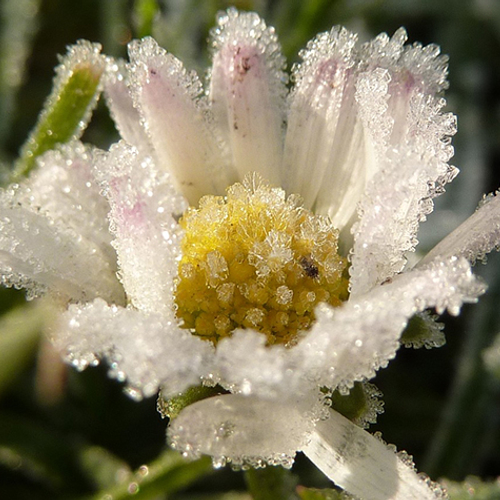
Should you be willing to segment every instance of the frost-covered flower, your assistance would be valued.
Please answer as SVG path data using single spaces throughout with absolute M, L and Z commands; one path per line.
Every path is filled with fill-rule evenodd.
M 403 460 L 359 427 L 326 406 L 333 389 L 347 392 L 356 382 L 368 380 L 394 357 L 409 319 L 429 308 L 458 315 L 461 303 L 475 301 L 486 287 L 471 274 L 470 263 L 496 246 L 500 238 L 499 198 L 491 196 L 466 222 L 411 269 L 405 256 L 416 249 L 418 225 L 432 209 L 432 200 L 458 172 L 447 164 L 453 152 L 449 141 L 455 130 L 455 117 L 441 112 L 445 102 L 439 95 L 446 86 L 446 59 L 436 46 L 405 45 L 406 31 L 399 29 L 391 39 L 383 33 L 369 43 L 359 44 L 355 35 L 340 27 L 316 36 L 301 53 L 302 62 L 292 68 L 292 90 L 288 93 L 284 62 L 275 33 L 257 15 L 230 10 L 220 15 L 212 36 L 213 64 L 205 91 L 198 77 L 149 38 L 129 44 L 130 64 L 109 60 L 104 93 L 122 138 L 106 152 L 73 142 L 43 156 L 30 178 L 1 192 L 0 262 L 4 284 L 25 287 L 35 296 L 47 290 L 68 306 L 52 335 L 54 342 L 72 364 L 81 369 L 107 358 L 112 376 L 127 381 L 129 394 L 138 398 L 159 391 L 168 399 L 199 383 L 221 386 L 229 393 L 202 400 L 184 409 L 170 427 L 170 443 L 187 454 L 210 453 L 216 462 L 258 466 L 266 463 L 290 465 L 297 450 L 302 450 L 341 487 L 362 498 L 432 498 L 436 493 Z M 95 47 L 82 44 L 75 58 L 95 57 Z

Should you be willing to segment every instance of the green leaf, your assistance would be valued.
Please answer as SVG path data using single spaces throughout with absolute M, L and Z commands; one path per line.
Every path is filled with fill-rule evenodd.
M 184 408 L 198 401 L 211 397 L 222 394 L 227 392 L 219 386 L 212 387 L 198 386 L 194 386 L 189 388 L 183 393 L 178 396 L 167 399 L 164 398 L 161 393 L 159 394 L 157 408 L 158 410 L 164 418 L 175 419 Z
M 301 500 L 347 500 L 348 496 L 337 491 L 332 489 L 320 489 L 300 487 L 296 489 Z
M 135 500 L 143 500 L 154 499 L 161 495 L 168 495 L 188 486 L 201 477 L 213 471 L 211 461 L 207 456 L 195 461 L 189 462 L 178 453 L 169 449 L 157 459 L 149 465 L 144 465 L 140 467 L 130 476 L 116 486 L 102 491 L 91 497 L 94 500 L 102 500 L 108 498 L 115 500 L 129 499 L 132 494 Z
M 152 35 L 153 23 L 159 12 L 159 8 L 157 0 L 135 0 L 134 5 L 134 16 L 136 32 L 136 36 L 139 38 Z
M 56 71 L 53 90 L 46 102 L 37 124 L 21 150 L 21 155 L 16 164 L 13 174 L 13 180 L 18 180 L 29 173 L 36 163 L 37 157 L 59 144 L 78 138 L 83 131 L 90 117 L 92 109 L 96 105 L 101 89 L 100 82 L 105 66 L 105 58 L 99 54 L 100 46 L 89 42 L 81 41 L 68 49 L 68 53 L 62 60 Z
M 79 455 L 81 467 L 84 473 L 98 489 L 109 488 L 117 485 L 119 481 L 132 476 L 132 472 L 126 462 L 118 458 L 106 449 L 99 446 L 90 446 L 83 449 Z
M 288 500 L 299 499 L 295 493 L 296 480 L 289 470 L 283 468 L 278 466 L 269 466 L 262 469 L 250 469 L 245 472 L 245 479 L 253 500 Z
M 39 339 L 43 322 L 47 319 L 47 311 L 41 306 L 35 307 L 31 305 L 18 307 L 0 318 L 0 395 L 33 358 Z
M 448 492 L 451 500 L 500 500 L 500 481 L 483 482 L 478 477 L 469 477 L 463 482 L 442 481 Z

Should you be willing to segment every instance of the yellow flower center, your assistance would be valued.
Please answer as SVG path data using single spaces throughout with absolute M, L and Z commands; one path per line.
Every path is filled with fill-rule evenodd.
M 309 328 L 314 320 L 314 308 L 321 301 L 338 307 L 347 297 L 346 259 L 337 254 L 338 231 L 332 227 L 328 219 L 313 214 L 302 207 L 300 198 L 293 195 L 287 198 L 281 188 L 271 188 L 254 176 L 228 188 L 226 197 L 206 196 L 202 198 L 198 209 L 190 208 L 179 222 L 185 232 L 182 244 L 182 258 L 180 262 L 176 292 L 177 314 L 184 326 L 200 336 L 215 343 L 239 327 L 254 329 L 266 335 L 268 344 L 281 343 L 288 344 L 293 342 L 298 332 Z

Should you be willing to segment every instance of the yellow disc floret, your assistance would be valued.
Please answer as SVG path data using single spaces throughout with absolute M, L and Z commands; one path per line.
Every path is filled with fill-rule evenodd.
M 235 184 L 228 189 L 226 197 L 208 196 L 202 198 L 198 209 L 190 208 L 179 222 L 185 232 L 182 244 L 182 258 L 179 265 L 179 276 L 176 289 L 177 314 L 186 328 L 215 343 L 239 327 L 250 328 L 266 334 L 268 344 L 293 342 L 298 332 L 309 328 L 314 319 L 314 308 L 320 301 L 336 306 L 347 298 L 346 260 L 337 254 L 338 233 L 326 218 L 315 215 L 302 207 L 300 198 L 293 195 L 287 198 L 283 190 L 269 187 L 254 176 L 246 179 L 243 184 Z

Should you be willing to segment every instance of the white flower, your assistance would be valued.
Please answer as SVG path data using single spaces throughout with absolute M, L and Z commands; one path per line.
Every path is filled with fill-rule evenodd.
M 394 357 L 409 318 L 429 308 L 457 314 L 462 303 L 475 301 L 485 288 L 471 273 L 470 262 L 493 249 L 500 241 L 500 206 L 495 196 L 414 268 L 409 270 L 404 255 L 415 250 L 418 225 L 432 209 L 432 200 L 458 172 L 447 164 L 452 154 L 450 138 L 455 133 L 455 117 L 441 112 L 445 102 L 439 95 L 446 86 L 446 59 L 436 46 L 404 45 L 407 36 L 402 28 L 391 38 L 382 33 L 370 43 L 359 45 L 355 35 L 340 27 L 316 36 L 300 55 L 303 61 L 292 69 L 293 89 L 287 92 L 284 62 L 276 36 L 257 15 L 230 10 L 220 16 L 212 35 L 213 65 L 205 93 L 198 77 L 149 38 L 129 44 L 130 65 L 110 60 L 105 89 L 107 100 L 123 139 L 105 153 L 75 142 L 42 156 L 38 168 L 22 186 L 12 186 L 1 193 L 0 265 L 4 284 L 25 287 L 35 296 L 46 290 L 70 303 L 53 335 L 55 343 L 78 369 L 107 358 L 112 375 L 127 382 L 132 397 L 151 396 L 160 388 L 167 398 L 197 384 L 219 384 L 232 393 L 203 400 L 186 408 L 170 427 L 170 441 L 188 454 L 209 453 L 220 463 L 227 459 L 237 465 L 271 463 L 290 465 L 297 450 L 303 450 L 339 485 L 361 498 L 432 498 L 435 494 L 415 473 L 380 442 L 338 414 L 325 409 L 321 387 L 348 389 L 357 381 L 368 380 Z M 319 216 L 327 216 L 340 232 L 342 246 L 350 260 L 350 298 L 339 307 L 319 304 L 311 329 L 300 333 L 293 345 L 266 345 L 266 337 L 250 328 L 239 329 L 215 346 L 181 327 L 176 316 L 175 289 L 181 252 L 178 216 L 206 194 L 223 195 L 227 187 L 253 172 L 289 193 L 302 195 L 305 206 Z M 265 241 L 257 242 L 274 260 L 266 266 L 255 257 L 263 275 L 292 261 L 285 233 L 272 229 Z M 229 273 L 220 254 L 210 254 L 215 281 Z M 285 200 L 283 190 L 268 190 L 269 198 Z M 307 262 L 303 266 L 314 278 L 317 268 Z M 293 295 L 281 285 L 283 302 Z

